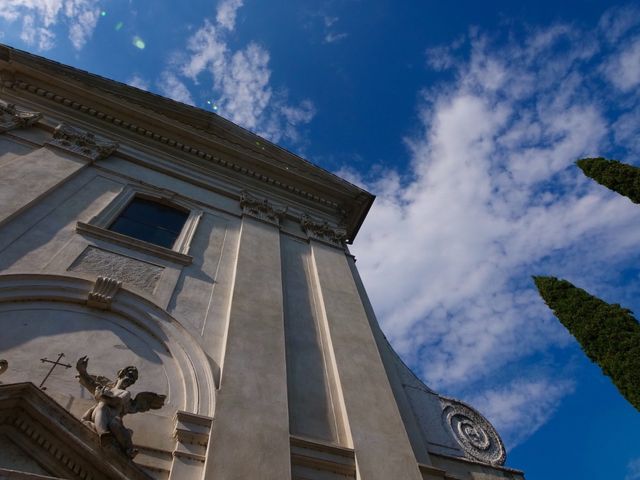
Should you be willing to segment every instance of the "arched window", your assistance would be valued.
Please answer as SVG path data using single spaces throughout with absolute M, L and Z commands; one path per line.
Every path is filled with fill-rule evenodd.
M 189 211 L 142 197 L 136 195 L 111 224 L 108 229 L 114 232 L 118 233 L 170 249 L 173 247 L 182 230 L 189 215 Z

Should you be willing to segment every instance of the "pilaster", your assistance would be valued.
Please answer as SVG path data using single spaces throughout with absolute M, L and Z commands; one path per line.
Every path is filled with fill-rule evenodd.
M 233 292 L 220 385 L 206 468 L 205 478 L 218 479 L 249 479 L 284 480 L 291 477 L 290 466 L 284 324 L 279 227 L 268 217 L 274 217 L 270 211 L 264 219 L 264 212 L 247 209 L 243 215 Z
M 391 479 L 418 480 L 422 478 L 405 430 L 361 300 L 344 251 L 312 240 L 312 250 L 326 324 L 329 334 L 332 352 L 357 464 L 358 478 L 364 480 L 386 480 Z

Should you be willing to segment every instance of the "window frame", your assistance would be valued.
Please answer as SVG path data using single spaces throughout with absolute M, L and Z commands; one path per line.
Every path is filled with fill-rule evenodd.
M 186 265 L 191 264 L 193 259 L 188 253 L 198 224 L 203 212 L 190 202 L 180 197 L 173 192 L 128 184 L 103 210 L 87 222 L 77 222 L 76 229 L 79 233 L 83 233 L 116 243 Z M 110 227 L 135 197 L 146 199 L 187 211 L 188 215 L 180 233 L 171 248 L 165 247 L 110 230 Z

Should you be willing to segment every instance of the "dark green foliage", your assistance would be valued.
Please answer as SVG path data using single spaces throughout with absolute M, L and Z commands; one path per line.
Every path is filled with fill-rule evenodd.
M 579 160 L 576 163 L 586 175 L 593 179 L 602 185 L 618 193 L 627 197 L 634 203 L 640 203 L 640 168 L 622 163 L 615 160 L 608 160 L 600 157 L 598 158 L 587 158 Z
M 600 365 L 603 372 L 610 377 L 620 392 L 636 409 L 640 411 L 640 325 L 629 310 L 615 304 L 608 304 L 566 281 L 551 277 L 533 277 L 541 296 L 560 321 L 578 341 L 589 358 Z

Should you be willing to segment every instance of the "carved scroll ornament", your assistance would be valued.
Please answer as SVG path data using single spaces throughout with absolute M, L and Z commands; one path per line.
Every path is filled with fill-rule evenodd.
M 443 407 L 442 418 L 446 426 L 450 428 L 454 437 L 468 457 L 486 463 L 494 465 L 503 465 L 506 459 L 506 451 L 502 441 L 493 426 L 481 415 L 475 410 L 464 403 L 457 400 L 442 397 Z
M 42 114 L 38 112 L 34 112 L 21 110 L 18 110 L 15 105 L 0 100 L 0 133 L 4 133 L 17 128 L 28 128 L 34 124 L 42 118 Z
M 106 277 L 98 277 L 91 291 L 89 292 L 87 300 L 87 306 L 102 309 L 109 309 L 115 295 L 121 287 L 121 282 L 112 278 Z
M 92 133 L 75 128 L 63 123 L 58 126 L 53 133 L 53 137 L 48 143 L 59 148 L 63 149 L 88 158 L 92 160 L 100 160 L 106 158 L 114 152 L 119 146 L 117 143 L 99 139 Z

